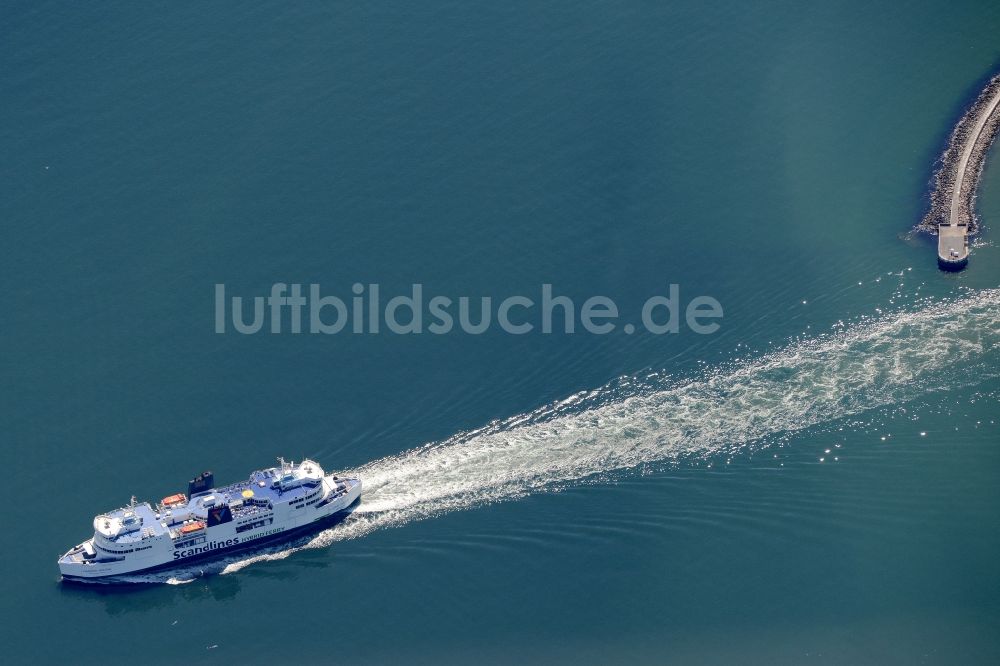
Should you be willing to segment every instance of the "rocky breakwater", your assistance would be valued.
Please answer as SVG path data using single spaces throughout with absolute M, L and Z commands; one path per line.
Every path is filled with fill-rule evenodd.
M 967 234 L 977 233 L 980 222 L 974 208 L 977 191 L 986 155 L 1000 127 L 1000 73 L 991 79 L 971 107 L 967 110 L 953 130 L 946 149 L 940 159 L 940 165 L 934 176 L 930 208 L 918 227 L 932 233 L 938 233 L 940 225 L 963 226 Z

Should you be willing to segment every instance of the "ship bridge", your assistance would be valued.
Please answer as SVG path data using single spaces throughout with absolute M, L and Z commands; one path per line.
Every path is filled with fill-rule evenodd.
M 128 506 L 95 517 L 93 523 L 95 535 L 98 535 L 111 542 L 118 543 L 129 543 L 166 533 L 165 529 L 160 524 L 154 511 L 148 503 L 133 503 Z

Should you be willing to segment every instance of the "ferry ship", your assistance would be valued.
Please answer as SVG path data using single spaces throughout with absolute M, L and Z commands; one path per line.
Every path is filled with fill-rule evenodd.
M 359 499 L 362 489 L 361 479 L 326 475 L 319 464 L 309 459 L 296 463 L 278 458 L 279 466 L 253 472 L 248 480 L 216 488 L 212 472 L 204 472 L 189 482 L 187 494 L 179 493 L 165 497 L 154 506 L 147 502 L 137 503 L 134 497 L 128 506 L 96 516 L 93 522 L 94 536 L 67 551 L 57 562 L 65 580 L 89 580 L 115 577 L 182 565 L 194 560 L 215 556 L 285 538 L 317 527 L 319 523 L 347 510 Z

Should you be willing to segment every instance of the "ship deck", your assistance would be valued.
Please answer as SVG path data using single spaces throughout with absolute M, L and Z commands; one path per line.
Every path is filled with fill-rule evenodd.
M 161 535 L 180 525 L 187 518 L 207 520 L 208 508 L 204 506 L 202 500 L 209 495 L 216 497 L 216 506 L 229 504 L 242 499 L 245 504 L 232 509 L 233 517 L 239 519 L 270 510 L 255 503 L 265 500 L 272 506 L 282 503 L 289 503 L 302 498 L 317 488 L 322 483 L 322 479 L 307 482 L 289 489 L 284 489 L 271 485 L 275 478 L 273 470 L 255 471 L 247 480 L 215 488 L 187 499 L 186 503 L 171 506 L 169 519 L 165 512 L 160 514 L 148 503 L 140 503 L 131 508 L 141 520 L 141 525 L 138 529 L 117 535 L 113 540 L 117 543 L 128 543 L 141 541 L 144 530 L 150 530 L 153 535 Z M 129 508 L 122 508 L 106 513 L 107 516 L 121 518 Z M 245 491 L 250 491 L 254 494 L 249 498 L 244 496 Z

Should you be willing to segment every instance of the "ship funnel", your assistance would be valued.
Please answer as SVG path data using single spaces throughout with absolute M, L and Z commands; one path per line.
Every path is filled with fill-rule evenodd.
M 189 497 L 209 491 L 214 487 L 214 477 L 212 471 L 206 471 L 189 481 L 188 493 Z

